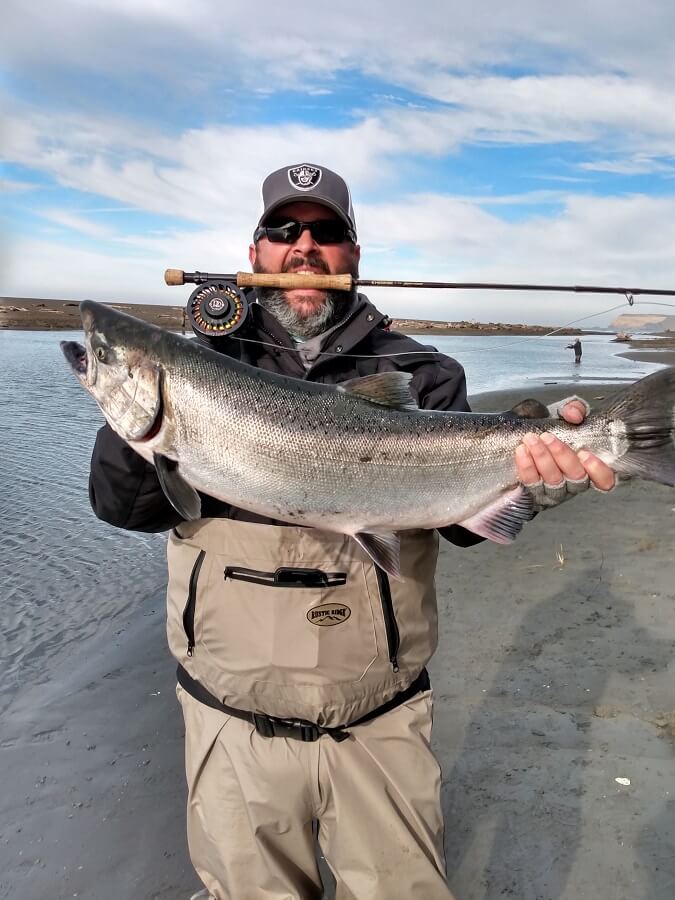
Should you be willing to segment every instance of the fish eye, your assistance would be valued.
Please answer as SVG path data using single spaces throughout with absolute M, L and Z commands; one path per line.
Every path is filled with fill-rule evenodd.
M 105 364 L 112 365 L 116 359 L 114 351 L 109 347 L 102 343 L 98 343 L 93 349 L 94 354 L 98 360 Z

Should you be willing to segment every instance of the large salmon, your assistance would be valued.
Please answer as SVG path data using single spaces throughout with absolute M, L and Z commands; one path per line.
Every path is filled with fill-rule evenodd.
M 514 452 L 526 432 L 550 431 L 575 449 L 588 448 L 619 473 L 630 474 L 671 485 L 675 484 L 674 411 L 675 369 L 660 370 L 615 395 L 577 427 L 556 419 L 522 419 L 509 415 L 425 411 L 419 409 L 409 391 L 409 373 L 382 373 L 331 386 L 288 378 L 245 365 L 200 344 L 88 300 L 80 305 L 86 345 L 62 341 L 62 350 L 83 386 L 92 394 L 112 428 L 140 455 L 155 465 L 166 496 L 185 520 L 199 518 L 201 505 L 198 491 L 272 518 L 351 535 L 382 569 L 399 578 L 399 531 L 459 524 L 493 541 L 507 543 L 533 515 L 532 497 L 517 481 Z

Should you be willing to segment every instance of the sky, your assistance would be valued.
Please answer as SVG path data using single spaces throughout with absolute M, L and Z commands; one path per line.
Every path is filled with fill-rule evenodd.
M 363 278 L 602 285 L 675 289 L 675 5 L 669 0 L 569 0 L 563 5 L 532 0 L 411 3 L 405 0 L 286 4 L 261 0 L 253 4 L 204 0 L 54 0 L 45 6 L 5 0 L 0 48 L 0 296 L 179 304 L 187 301 L 190 289 L 164 286 L 164 268 L 226 272 L 249 269 L 247 251 L 261 208 L 260 184 L 277 167 L 307 162 L 335 169 L 347 179 L 354 197 Z M 622 296 L 377 289 L 369 295 L 383 311 L 397 317 L 561 324 L 592 315 L 585 325 L 603 325 L 628 307 Z M 673 314 L 675 307 L 636 304 L 632 311 Z

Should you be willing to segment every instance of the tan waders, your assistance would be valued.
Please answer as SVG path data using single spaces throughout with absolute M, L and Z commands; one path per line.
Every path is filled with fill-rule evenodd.
M 185 717 L 189 847 L 192 861 L 206 888 L 219 900 L 319 900 L 323 892 L 315 858 L 313 823 L 318 822 L 320 847 L 337 880 L 337 900 L 451 900 L 445 879 L 439 767 L 430 749 L 431 701 L 425 667 L 437 644 L 437 618 L 434 575 L 438 545 L 436 532 L 416 531 L 401 535 L 401 581 L 390 581 L 350 538 L 313 529 L 207 519 L 180 525 L 169 538 L 168 637 L 179 666 L 179 696 Z
M 440 769 L 430 749 L 431 699 L 429 691 L 363 725 L 350 728 L 350 738 L 337 743 L 328 734 L 308 743 L 284 737 L 264 738 L 249 723 L 228 716 L 197 701 L 179 686 L 178 693 L 186 723 L 186 768 L 189 791 L 187 824 L 191 859 L 200 878 L 216 900 L 320 900 L 323 892 L 315 858 L 312 823 L 318 819 L 320 848 L 337 881 L 336 900 L 453 900 L 444 875 L 443 822 L 440 807 Z

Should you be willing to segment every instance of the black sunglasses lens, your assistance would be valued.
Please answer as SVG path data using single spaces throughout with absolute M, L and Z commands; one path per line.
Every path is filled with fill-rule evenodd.
M 277 222 L 268 223 L 263 230 L 268 240 L 274 243 L 292 243 L 296 241 L 300 234 L 301 226 L 297 221 Z
M 319 244 L 342 243 L 345 239 L 345 227 L 343 223 L 338 220 L 319 220 L 309 224 L 311 233 L 315 241 Z
M 294 243 L 305 228 L 309 229 L 314 240 L 319 244 L 341 243 L 346 239 L 347 230 L 344 224 L 337 220 L 326 219 L 309 222 L 300 222 L 293 220 L 281 223 L 270 222 L 264 229 L 265 234 L 269 241 L 275 243 Z

